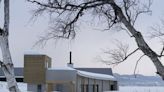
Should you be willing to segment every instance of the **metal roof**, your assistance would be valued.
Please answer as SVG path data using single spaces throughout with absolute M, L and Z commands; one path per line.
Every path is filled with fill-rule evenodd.
M 15 77 L 16 76 L 23 76 L 23 68 L 21 67 L 18 67 L 14 68 Z M 0 76 L 4 76 L 4 74 L 1 68 L 0 69 Z
M 88 72 L 97 73 L 102 74 L 113 75 L 112 70 L 111 68 L 75 68 L 75 69 Z M 14 68 L 15 76 L 23 76 L 23 68 L 21 67 L 16 67 Z M 0 76 L 4 76 L 4 74 L 1 68 L 0 69 Z M 53 69 L 53 68 L 52 67 L 52 69 Z
M 96 73 L 103 74 L 112 75 L 113 77 L 112 69 L 110 68 L 75 68 L 75 69 L 88 72 Z
M 111 80 L 116 81 L 116 78 L 114 76 L 110 75 L 97 73 L 89 72 L 79 70 L 77 71 L 78 75 L 89 78 L 103 80 Z

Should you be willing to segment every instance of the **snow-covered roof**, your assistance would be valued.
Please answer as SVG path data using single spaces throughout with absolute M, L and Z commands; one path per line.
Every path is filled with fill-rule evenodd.
M 39 52 L 31 50 L 27 50 L 29 51 L 24 51 L 24 54 L 27 55 L 45 55 L 43 54 L 42 54 Z
M 76 70 L 73 68 L 69 67 L 65 66 L 67 67 L 56 67 L 48 68 L 48 70 Z
M 78 70 L 77 71 L 78 75 L 85 77 L 96 79 L 103 80 L 111 80 L 116 81 L 116 78 L 113 76 L 112 75 L 102 74 L 89 72 Z
M 110 68 L 75 68 L 75 69 L 88 72 L 96 73 L 101 74 L 112 75 L 113 77 L 112 69 Z
M 56 68 L 48 68 L 48 70 L 46 72 L 46 81 L 50 83 L 54 82 L 55 81 L 75 81 L 76 79 L 77 71 L 75 69 L 68 67 L 58 67 L 60 68 L 54 67 Z
M 54 71 L 58 70 L 56 71 L 60 70 L 58 71 L 63 70 L 67 70 L 65 71 L 72 70 L 76 70 L 77 74 L 81 76 L 94 79 L 105 80 L 111 80 L 115 81 L 116 79 L 114 76 L 107 74 L 96 73 L 85 71 L 79 70 L 69 67 L 65 66 L 67 67 L 60 67 L 48 68 L 48 71 Z

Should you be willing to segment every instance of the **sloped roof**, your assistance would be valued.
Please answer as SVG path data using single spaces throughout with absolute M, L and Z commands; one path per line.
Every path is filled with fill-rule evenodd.
M 103 80 L 111 80 L 116 81 L 116 78 L 114 76 L 105 74 L 96 73 L 83 71 L 77 70 L 77 74 L 81 76 L 94 79 Z
M 117 79 L 113 76 L 112 71 L 110 68 L 74 68 L 76 69 L 69 67 L 58 67 L 60 68 L 54 67 L 56 68 L 49 68 L 47 71 L 46 75 L 48 80 L 59 80 L 63 79 L 61 80 L 67 80 L 65 79 L 69 80 L 73 78 L 74 79 L 73 77 L 75 77 L 75 74 L 77 74 L 77 75 L 89 78 L 101 80 L 111 80 L 115 81 Z M 72 78 L 66 78 L 65 76 L 69 77 L 70 75 Z M 72 76 L 73 74 L 74 76 Z
M 112 75 L 113 77 L 112 69 L 110 68 L 74 68 L 78 70 L 85 71 L 95 73 L 103 74 Z

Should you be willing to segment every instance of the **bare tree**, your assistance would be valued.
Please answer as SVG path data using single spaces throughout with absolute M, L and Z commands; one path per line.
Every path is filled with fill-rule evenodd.
M 54 20 L 56 24 L 53 25 L 53 30 L 49 33 L 47 33 L 51 35 L 46 35 L 46 38 L 41 39 L 40 41 L 46 41 L 53 38 L 68 38 L 75 37 L 76 27 L 81 25 L 76 25 L 78 24 L 78 20 L 83 17 L 83 15 L 91 13 L 89 12 L 94 12 L 94 15 L 98 16 L 101 19 L 105 19 L 107 24 L 108 24 L 107 29 L 109 29 L 117 25 L 118 26 L 122 29 L 126 30 L 129 33 L 130 37 L 134 38 L 134 41 L 137 43 L 138 49 L 135 50 L 134 53 L 138 50 L 141 50 L 145 56 L 149 57 L 155 66 L 157 70 L 157 74 L 159 74 L 164 80 L 164 67 L 159 59 L 159 57 L 163 56 L 164 55 L 158 54 L 151 48 L 150 47 L 145 40 L 141 32 L 137 30 L 134 26 L 135 22 L 139 16 L 140 15 L 146 13 L 151 13 L 150 7 L 152 3 L 150 0 L 147 0 L 148 2 L 144 4 L 140 1 L 142 0 L 48 0 L 44 1 L 36 0 L 26 0 L 38 6 L 38 8 L 35 13 L 35 16 L 46 13 L 49 13 L 56 16 Z M 130 56 L 128 55 L 127 55 L 123 58 L 127 58 Z M 120 58 L 124 61 L 126 59 Z
M 4 27 L 2 28 L 0 28 L 0 45 L 2 53 L 3 60 L 1 62 L 0 60 L 0 64 L 5 76 L 6 76 L 8 87 L 10 92 L 20 92 L 18 88 L 17 83 L 15 79 L 14 72 L 14 67 L 12 61 L 10 52 L 9 47 L 8 37 L 9 35 L 9 0 L 4 0 Z

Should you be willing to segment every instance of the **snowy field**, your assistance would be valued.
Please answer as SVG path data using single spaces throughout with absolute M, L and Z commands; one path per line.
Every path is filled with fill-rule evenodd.
M 135 86 L 125 86 L 123 87 L 124 86 L 120 87 L 120 91 L 117 92 L 164 92 L 164 87 L 154 87 L 156 86 L 152 87 L 143 87 L 137 86 L 139 87 Z
M 7 83 L 3 82 L 0 82 L 0 92 L 9 92 L 7 87 Z M 18 83 L 18 85 L 21 90 L 21 92 L 27 92 L 27 85 L 24 83 Z
M 118 88 L 121 90 L 117 91 L 114 92 L 118 92 L 164 92 L 164 87 L 154 87 L 156 86 L 152 87 L 147 87 L 133 86 L 122 86 Z M 0 82 L 0 92 L 10 92 L 7 90 L 7 86 L 6 83 L 2 82 Z M 20 83 L 18 84 L 21 90 L 21 92 L 27 92 L 27 85 L 23 83 Z M 106 91 L 108 92 L 112 92 L 114 91 Z

